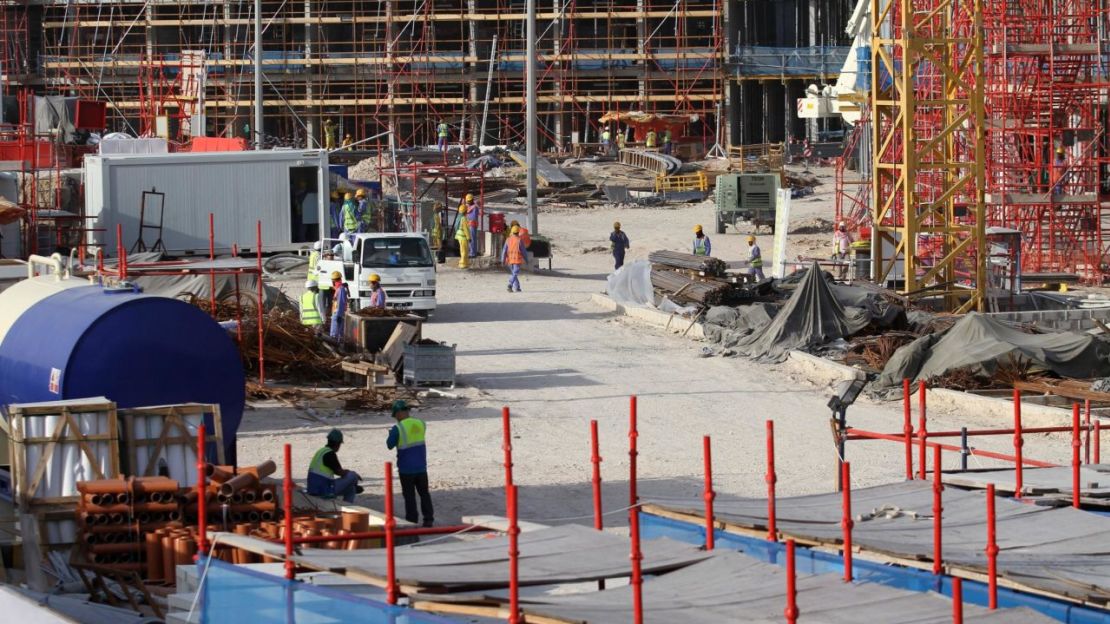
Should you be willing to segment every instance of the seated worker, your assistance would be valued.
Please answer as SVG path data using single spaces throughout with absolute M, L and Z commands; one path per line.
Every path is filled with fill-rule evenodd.
M 309 495 L 327 498 L 341 497 L 346 502 L 350 503 L 354 501 L 355 495 L 364 491 L 358 484 L 360 477 L 356 472 L 343 469 L 338 459 L 337 453 L 343 442 L 343 434 L 337 429 L 332 429 L 327 436 L 327 444 L 316 452 L 308 468 L 307 481 L 307 490 Z

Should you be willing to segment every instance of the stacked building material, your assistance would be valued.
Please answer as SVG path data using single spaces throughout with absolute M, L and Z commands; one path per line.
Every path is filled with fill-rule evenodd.
M 728 282 L 715 280 L 699 281 L 673 270 L 658 270 L 652 269 L 651 274 L 652 286 L 674 301 L 693 303 L 711 306 L 724 304 L 730 301 L 734 285 Z
M 80 482 L 76 485 L 80 495 L 77 508 L 78 530 L 78 542 L 90 562 L 122 571 L 144 571 L 144 533 L 175 524 L 180 524 L 181 512 L 177 499 L 179 489 L 177 481 L 162 477 L 126 478 Z
M 276 471 L 276 464 L 269 460 L 256 466 L 237 469 L 230 466 L 217 466 L 209 464 L 206 470 L 208 477 L 206 508 L 209 522 L 218 523 L 230 522 L 235 523 L 272 521 L 278 518 L 276 484 L 262 482 Z M 197 518 L 196 492 L 192 491 L 185 495 L 185 512 L 187 520 L 195 522 Z
M 665 250 L 659 250 L 650 253 L 648 258 L 655 268 L 666 268 L 693 271 L 705 276 L 724 276 L 728 266 L 724 261 L 714 257 L 689 254 Z

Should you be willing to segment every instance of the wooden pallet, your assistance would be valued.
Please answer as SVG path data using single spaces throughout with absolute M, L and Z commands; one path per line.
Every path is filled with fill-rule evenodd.
M 344 371 L 352 375 L 365 378 L 365 385 L 368 390 L 385 387 L 391 387 L 396 385 L 396 380 L 393 372 L 389 367 L 382 365 L 364 361 L 360 362 L 349 362 L 345 361 L 340 365 Z

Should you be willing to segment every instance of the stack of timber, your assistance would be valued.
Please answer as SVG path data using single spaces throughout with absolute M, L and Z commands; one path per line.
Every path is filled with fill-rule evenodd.
M 674 301 L 681 303 L 692 303 L 707 306 L 721 305 L 730 302 L 733 298 L 734 285 L 728 282 L 715 280 L 699 281 L 673 270 L 661 270 L 653 269 L 651 273 L 651 279 L 653 287 Z
M 661 269 L 667 268 L 693 271 L 703 276 L 724 276 L 728 265 L 722 260 L 708 256 L 702 256 L 665 250 L 659 250 L 650 253 L 648 258 L 654 268 Z

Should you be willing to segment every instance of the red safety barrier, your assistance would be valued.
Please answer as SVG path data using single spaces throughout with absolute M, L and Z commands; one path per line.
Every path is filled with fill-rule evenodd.
M 599 453 L 599 445 L 598 424 L 596 420 L 590 420 L 591 444 L 592 482 L 594 514 L 594 528 L 599 531 L 603 529 L 603 521 L 601 487 L 601 477 L 600 466 L 602 459 Z
M 206 472 L 207 464 L 205 456 L 206 434 L 205 426 L 203 422 L 197 427 L 197 491 L 198 534 L 197 539 L 197 559 L 206 554 L 208 549 L 207 534 L 206 491 Z
M 714 516 L 713 503 L 715 496 L 712 485 L 712 474 L 711 441 L 710 436 L 703 436 L 703 443 L 704 475 L 704 490 L 703 495 L 705 506 L 706 531 L 705 548 L 708 552 L 714 549 Z
M 880 440 L 901 441 L 902 435 L 888 434 L 857 429 L 849 427 L 846 439 L 851 440 Z M 970 449 L 969 454 L 981 457 L 1006 461 L 1015 461 L 1014 456 L 977 449 Z M 1042 467 L 1053 467 L 1057 464 L 1028 459 L 1023 459 L 1023 464 L 1027 466 Z M 926 446 L 938 446 L 947 451 L 961 452 L 963 450 L 958 446 L 929 442 L 927 441 Z M 915 439 L 914 444 L 920 443 Z M 1026 432 L 1033 431 L 1027 429 Z
M 1021 418 L 1021 391 L 1017 388 L 1013 388 L 1013 395 L 1014 419 L 1014 428 L 1013 441 L 1015 461 L 1015 498 L 1021 498 L 1023 487 L 1023 474 L 1022 449 L 1024 442 L 1022 437 Z
M 395 524 L 392 473 L 392 462 L 384 462 L 384 514 L 386 558 L 386 590 L 387 602 L 392 605 L 397 603 L 397 590 L 395 564 L 395 539 L 394 532 Z
M 127 272 L 127 252 L 123 242 L 123 235 L 122 224 L 117 224 L 116 234 L 117 234 L 118 279 L 122 281 L 126 280 Z
M 939 575 L 942 571 L 942 516 L 943 512 L 942 499 L 943 484 L 942 479 L 942 451 L 940 447 L 934 447 L 933 468 L 934 475 L 933 482 L 933 510 L 934 521 L 933 525 L 934 533 L 933 573 Z
M 283 507 L 284 515 L 284 526 L 283 537 L 285 545 L 285 578 L 291 581 L 294 577 L 294 564 L 292 560 L 293 552 L 293 514 L 292 510 L 293 484 L 291 465 L 291 444 L 284 444 L 284 451 Z
M 1073 403 L 1072 445 L 1073 449 L 1072 458 L 1072 469 L 1073 507 L 1079 510 L 1081 495 L 1080 466 L 1080 412 L 1078 403 Z
M 904 418 L 903 431 L 905 450 L 905 467 L 907 480 L 913 480 L 912 438 L 913 434 L 911 410 L 911 381 L 907 378 L 903 378 L 903 414 Z
M 1100 458 L 1100 449 L 1101 427 L 1101 420 L 1096 419 L 1094 423 L 1094 430 L 1093 459 L 1095 464 L 1101 463 Z
M 842 462 L 841 467 L 842 499 L 842 518 L 841 522 L 843 533 L 844 582 L 851 582 L 853 578 L 852 553 L 852 531 L 854 524 L 852 519 L 851 502 L 850 462 Z
M 640 545 L 640 540 L 637 483 L 637 440 L 638 436 L 637 417 L 637 397 L 631 396 L 630 401 L 629 455 L 630 461 L 630 469 L 629 492 L 630 500 L 629 521 L 631 540 L 631 576 L 630 583 L 632 587 L 634 619 L 634 624 L 643 624 L 642 577 L 642 555 Z
M 986 495 L 987 501 L 987 545 L 985 551 L 987 557 L 988 571 L 988 607 L 993 610 L 997 608 L 997 559 L 999 548 L 996 542 L 995 490 L 994 483 L 987 485 Z
M 507 502 L 509 526 L 508 533 L 510 568 L 509 577 L 510 611 L 508 621 L 512 624 L 520 623 L 519 588 L 519 557 L 518 538 L 520 531 L 518 524 L 518 503 L 516 486 L 510 486 L 507 490 Z
M 1084 402 L 1085 411 L 1084 426 L 1085 437 L 1084 442 L 1084 464 L 1091 464 L 1091 443 L 1092 427 L 1091 418 L 1091 402 L 1087 398 Z
M 502 409 L 503 444 L 506 496 L 508 501 L 509 491 L 513 485 L 513 475 L 512 470 L 513 466 L 512 457 L 510 410 L 506 405 Z
M 952 592 L 953 614 L 953 624 L 962 624 L 963 616 L 962 579 L 955 577 L 952 580 Z
M 918 387 L 919 403 L 919 428 L 917 435 L 920 442 L 919 455 L 918 461 L 919 463 L 918 473 L 921 480 L 926 479 L 926 453 L 925 442 L 927 441 L 926 414 L 926 385 L 924 381 L 919 381 Z
M 768 490 L 768 528 L 767 539 L 771 541 L 777 541 L 776 512 L 776 490 L 777 476 L 775 471 L 774 424 L 773 420 L 766 420 L 767 440 L 767 472 L 765 476 Z
M 795 543 L 792 539 L 786 541 L 786 605 L 784 611 L 785 619 L 788 624 L 795 624 L 799 616 L 799 611 L 796 599 L 796 576 L 795 553 Z
M 263 264 L 262 255 L 263 251 L 262 232 L 262 226 L 261 221 L 256 221 L 256 255 L 258 276 L 257 283 L 257 314 L 259 358 L 259 383 L 264 385 L 265 381 L 264 336 L 264 323 L 263 300 L 264 296 L 263 287 Z
M 636 506 L 638 502 L 637 482 L 636 480 L 637 472 L 637 458 L 638 454 L 637 447 L 638 430 L 637 423 L 637 396 L 630 396 L 630 421 L 629 438 L 630 448 L 629 452 L 630 464 L 629 499 L 629 506 Z M 637 510 L 634 508 L 630 510 L 630 514 L 636 514 Z

